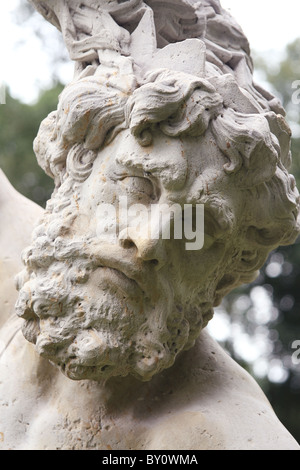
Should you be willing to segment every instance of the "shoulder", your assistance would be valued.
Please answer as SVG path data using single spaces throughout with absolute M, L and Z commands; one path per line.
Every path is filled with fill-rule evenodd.
M 43 208 L 39 206 L 19 193 L 10 183 L 0 168 L 0 220 L 2 229 L 0 233 L 0 254 L 3 254 L 4 249 L 7 250 L 11 254 L 14 249 L 20 251 L 30 242 L 31 234 L 35 224 L 39 218 L 41 218 L 44 212 Z
M 225 437 L 220 429 L 217 422 L 213 422 L 205 412 L 188 410 L 178 410 L 178 411 L 162 420 L 155 426 L 151 430 L 148 437 L 148 441 L 147 450 L 212 450 L 223 449 Z
M 55 372 L 50 364 L 38 356 L 33 345 L 26 341 L 21 332 L 23 321 L 13 315 L 0 330 L 0 450 L 24 450 L 56 448 L 56 441 L 53 445 L 56 438 L 56 432 L 55 425 L 58 420 L 56 411 L 51 403 L 52 382 Z
M 0 328 L 12 313 L 17 295 L 15 288 L 14 281 L 15 275 L 22 269 L 21 256 L 21 252 L 30 244 L 31 234 L 36 223 L 42 216 L 44 211 L 43 209 L 17 192 L 11 185 L 0 169 L 0 225 L 1 229 L 0 234 L 0 303 L 1 307 L 0 316 Z
M 186 353 L 179 359 L 177 371 L 177 384 L 176 398 L 160 418 L 149 434 L 149 449 L 188 450 L 300 450 L 298 444 L 278 419 L 265 395 L 254 379 L 222 350 L 223 349 L 203 331 L 194 349 Z
M 148 437 L 147 450 L 300 450 L 299 445 L 278 420 L 265 409 L 252 409 L 248 407 L 247 413 L 241 413 L 237 410 L 229 410 L 227 414 L 216 408 L 215 412 L 211 413 L 206 410 L 202 411 L 179 411 L 173 416 L 163 421 L 152 429 Z

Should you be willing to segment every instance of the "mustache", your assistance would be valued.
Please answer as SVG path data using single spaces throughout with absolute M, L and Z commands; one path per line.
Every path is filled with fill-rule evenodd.
M 86 238 L 74 239 L 63 237 L 57 237 L 54 241 L 36 240 L 35 244 L 23 253 L 23 257 L 26 261 L 26 266 L 30 272 L 36 272 L 39 270 L 46 270 L 51 268 L 55 262 L 68 263 L 72 261 L 75 271 L 78 270 L 78 282 L 83 283 L 87 281 L 91 272 L 99 268 L 107 268 L 111 270 L 110 275 L 113 276 L 114 272 L 120 274 L 120 284 L 126 284 L 126 278 L 136 284 L 147 297 L 156 292 L 166 291 L 173 297 L 174 293 L 170 284 L 166 276 L 162 276 L 160 272 L 153 263 L 148 263 L 136 257 L 131 250 L 127 250 L 116 244 L 104 242 L 94 238 Z
M 64 237 L 57 237 L 53 242 L 43 236 L 41 240 L 37 239 L 33 246 L 28 249 L 27 258 L 27 271 L 29 275 L 25 281 L 25 285 L 32 278 L 40 295 L 31 296 L 33 309 L 41 311 L 38 305 L 40 301 L 40 296 L 49 300 L 45 306 L 45 316 L 48 316 L 49 308 L 55 313 L 51 316 L 59 317 L 63 316 L 64 305 L 70 300 L 68 293 L 77 285 L 87 284 L 94 272 L 99 271 L 93 278 L 100 289 L 106 284 L 108 286 L 113 285 L 117 287 L 127 299 L 144 299 L 156 306 L 160 306 L 159 311 L 168 311 L 174 299 L 174 289 L 167 276 L 163 276 L 160 271 L 157 271 L 155 265 L 146 263 L 133 256 L 133 252 L 113 243 L 105 243 L 91 237 L 73 239 Z M 59 283 L 61 287 L 65 292 L 64 299 L 62 299 Z M 25 286 L 20 283 L 21 290 Z

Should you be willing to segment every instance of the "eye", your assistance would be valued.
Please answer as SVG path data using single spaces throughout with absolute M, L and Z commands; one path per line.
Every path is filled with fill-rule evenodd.
M 146 197 L 152 201 L 156 199 L 156 191 L 154 186 L 152 182 L 148 178 L 133 176 L 124 177 L 120 182 L 121 187 L 128 193 L 132 196 L 136 196 L 137 199 L 140 200 Z

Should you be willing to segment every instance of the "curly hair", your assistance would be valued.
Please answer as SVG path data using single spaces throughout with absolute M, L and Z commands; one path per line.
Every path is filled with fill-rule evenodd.
M 299 197 L 294 178 L 288 173 L 291 163 L 290 141 L 291 132 L 283 116 L 262 108 L 240 88 L 234 78 L 230 74 L 204 79 L 180 72 L 161 69 L 147 74 L 142 84 L 138 84 L 134 75 L 118 76 L 114 73 L 105 77 L 99 73 L 73 81 L 61 94 L 57 111 L 51 114 L 42 124 L 34 146 L 39 165 L 55 180 L 57 190 L 68 177 L 80 182 L 84 181 L 92 171 L 93 163 L 102 147 L 111 142 L 117 134 L 128 127 L 142 146 L 150 146 L 156 128 L 171 137 L 190 136 L 196 138 L 211 132 L 218 147 L 225 159 L 223 170 L 228 177 L 229 184 L 253 196 L 258 217 L 257 225 L 249 227 L 249 239 L 272 249 L 277 245 L 291 243 L 299 232 Z

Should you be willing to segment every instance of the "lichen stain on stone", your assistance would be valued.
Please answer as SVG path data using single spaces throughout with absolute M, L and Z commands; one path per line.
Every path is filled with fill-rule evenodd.
M 79 205 L 78 201 L 79 199 L 77 194 L 74 194 L 73 197 L 74 200 L 76 205 L 77 210 L 79 211 Z

